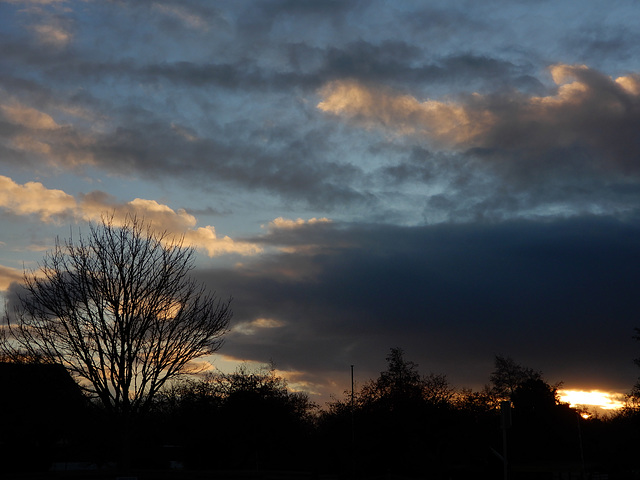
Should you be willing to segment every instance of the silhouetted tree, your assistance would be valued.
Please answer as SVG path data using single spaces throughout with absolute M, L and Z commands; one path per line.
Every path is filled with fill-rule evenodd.
M 440 374 L 430 373 L 422 378 L 422 397 L 425 402 L 433 406 L 448 406 L 453 402 L 455 395 L 455 390 L 444 374 Z
M 640 376 L 634 385 L 629 395 L 629 399 L 627 407 L 628 414 L 629 413 L 634 410 L 640 412 Z M 635 328 L 636 334 L 632 336 L 636 341 L 640 341 L 640 328 Z M 640 356 L 639 358 L 634 359 L 634 363 L 640 368 Z
M 8 328 L 2 330 L 4 353 L 10 356 L 21 354 L 37 357 L 45 362 L 64 366 L 87 392 L 99 399 L 106 410 L 118 416 L 125 444 L 130 415 L 148 410 L 154 397 L 167 381 L 190 371 L 190 361 L 215 352 L 219 347 L 231 316 L 229 302 L 222 302 L 189 276 L 194 266 L 195 249 L 183 245 L 182 241 L 154 231 L 150 224 L 128 216 L 121 226 L 114 225 L 113 218 L 104 217 L 100 225 L 90 224 L 88 237 L 71 238 L 63 242 L 57 241 L 53 250 L 46 255 L 38 271 L 25 272 L 24 290 L 13 315 L 7 315 Z
M 631 401 L 623 408 L 611 415 L 595 416 L 583 421 L 582 434 L 584 441 L 585 458 L 590 462 L 597 461 L 603 466 L 603 470 L 610 472 L 618 478 L 633 478 L 632 472 L 640 472 L 640 458 L 638 454 L 638 446 L 640 446 L 640 416 L 636 399 L 630 399 Z
M 512 358 L 499 355 L 495 355 L 494 370 L 490 376 L 490 381 L 492 385 L 492 392 L 501 400 L 511 400 L 514 393 L 517 388 L 528 380 L 536 380 L 541 379 L 541 372 L 523 366 L 517 363 Z
M 552 410 L 559 402 L 559 398 L 557 392 L 557 387 L 547 383 L 541 378 L 530 378 L 517 385 L 512 395 L 512 400 L 514 408 L 522 412 L 526 412 L 530 414 L 543 414 Z
M 189 273 L 193 268 L 194 250 L 163 234 L 155 233 L 150 226 L 129 216 L 122 226 L 113 225 L 112 219 L 104 219 L 100 225 L 90 225 L 89 237 L 57 242 L 55 248 L 46 255 L 39 270 L 25 274 L 24 285 L 27 293 L 20 297 L 13 322 L 8 318 L 9 327 L 4 330 L 8 335 L 2 345 L 6 354 L 13 355 L 21 351 L 50 363 L 64 365 L 71 374 L 82 379 L 81 385 L 100 399 L 106 409 L 120 413 L 146 410 L 154 396 L 167 381 L 189 370 L 189 362 L 199 357 L 215 352 L 220 345 L 231 315 L 228 303 L 221 302 L 190 278 Z
M 559 402 L 557 391 L 560 384 L 550 385 L 543 377 L 541 372 L 518 364 L 509 357 L 496 356 L 495 369 L 491 374 L 492 390 L 497 399 L 509 400 L 513 403 L 512 418 L 512 426 L 509 430 L 509 449 L 510 463 L 514 469 L 518 467 L 529 468 L 533 465 L 537 468 L 550 468 L 551 462 L 565 461 L 572 462 L 576 469 L 580 469 L 581 453 L 578 435 L 578 417 L 576 411 Z
M 421 399 L 424 386 L 420 375 L 414 362 L 405 360 L 403 350 L 398 347 L 392 349 L 386 358 L 387 362 L 387 370 L 381 372 L 378 379 L 365 383 L 357 397 L 359 404 L 371 404 L 374 402 L 384 402 L 389 408 L 393 408 L 397 402 L 405 403 L 408 401 Z
M 444 375 L 434 374 L 422 377 L 416 363 L 405 359 L 403 349 L 393 347 L 387 357 L 387 369 L 380 373 L 379 377 L 365 383 L 355 395 L 353 411 L 351 407 L 350 392 L 345 392 L 345 398 L 329 403 L 329 410 L 322 418 L 321 426 L 327 457 L 337 462 L 335 466 L 344 470 L 353 467 L 352 458 L 359 473 L 388 472 L 411 474 L 422 474 L 443 468 L 447 462 L 452 440 L 448 433 L 453 410 L 452 405 L 454 391 Z

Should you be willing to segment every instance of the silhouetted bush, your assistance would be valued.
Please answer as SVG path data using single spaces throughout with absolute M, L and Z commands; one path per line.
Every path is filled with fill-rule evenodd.
M 206 375 L 202 380 L 190 380 L 175 384 L 163 392 L 155 414 L 167 419 L 160 435 L 169 443 L 182 446 L 184 463 L 191 468 L 211 468 L 211 455 L 215 452 L 217 468 L 246 469 L 300 468 L 309 464 L 312 453 L 309 449 L 313 436 L 316 406 L 311 402 L 306 394 L 290 392 L 284 379 L 276 374 L 274 369 L 249 370 L 244 366 L 230 374 L 218 372 Z

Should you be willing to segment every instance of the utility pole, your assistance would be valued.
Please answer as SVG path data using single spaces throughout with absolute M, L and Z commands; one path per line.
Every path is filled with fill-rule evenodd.
M 502 457 L 503 461 L 503 472 L 504 480 L 508 480 L 509 472 L 508 464 L 507 445 L 507 429 L 511 427 L 511 401 L 502 401 L 500 406 L 501 414 L 501 419 L 503 434 L 503 453 Z
M 351 397 L 350 401 L 351 419 L 351 451 L 352 473 L 352 479 L 356 478 L 355 448 L 355 431 L 354 408 L 354 365 L 351 365 Z
M 351 365 L 351 406 L 351 420 L 352 442 L 352 449 L 356 448 L 355 447 L 355 433 L 354 410 L 354 365 Z
M 351 405 L 353 408 L 354 402 L 354 365 L 351 365 Z

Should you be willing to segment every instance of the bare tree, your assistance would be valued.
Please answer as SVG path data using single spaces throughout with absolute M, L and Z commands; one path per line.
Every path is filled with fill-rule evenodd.
M 90 225 L 89 235 L 56 243 L 54 249 L 45 256 L 38 271 L 25 272 L 24 281 L 25 294 L 21 294 L 13 315 L 6 314 L 8 326 L 3 331 L 2 350 L 9 356 L 23 355 L 32 356 L 46 362 L 64 365 L 79 381 L 80 385 L 98 398 L 108 411 L 125 416 L 147 410 L 154 396 L 168 380 L 190 371 L 193 360 L 216 351 L 220 346 L 231 317 L 230 301 L 223 302 L 190 277 L 194 264 L 194 249 L 163 233 L 154 232 L 148 223 L 129 216 L 121 227 L 114 225 L 113 218 L 105 217 L 101 223 Z

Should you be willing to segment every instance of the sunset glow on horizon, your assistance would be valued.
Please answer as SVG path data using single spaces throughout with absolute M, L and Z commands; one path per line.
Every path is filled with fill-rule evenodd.
M 625 406 L 625 394 L 614 392 L 608 392 L 597 390 L 559 390 L 558 393 L 561 401 L 569 404 L 570 407 L 575 408 L 584 407 L 588 409 L 593 408 L 608 411 L 613 411 L 621 409 Z

